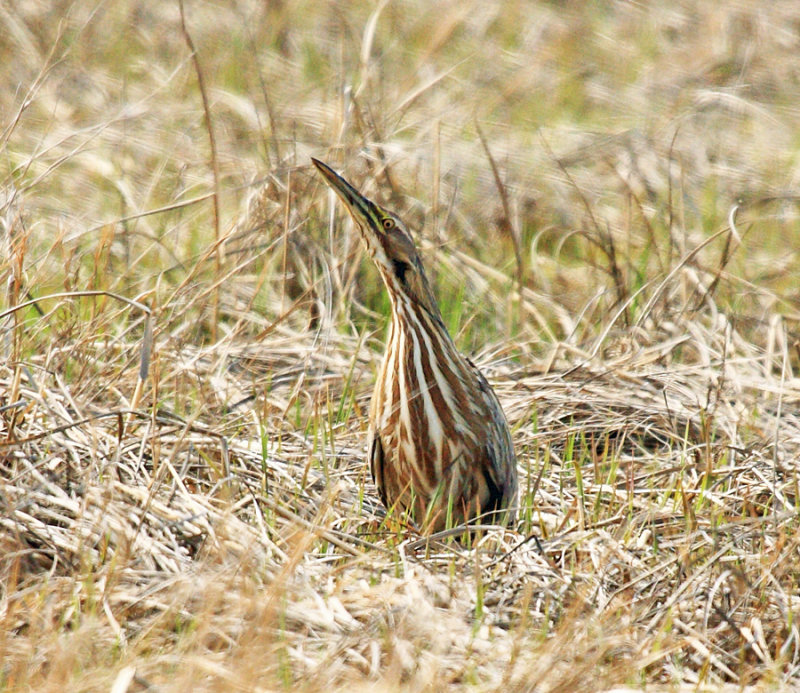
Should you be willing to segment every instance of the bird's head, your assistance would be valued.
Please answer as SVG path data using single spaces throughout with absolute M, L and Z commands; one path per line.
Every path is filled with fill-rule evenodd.
M 311 158 L 327 183 L 336 193 L 345 205 L 360 231 L 369 253 L 382 275 L 392 301 L 407 299 L 412 305 L 423 308 L 436 320 L 441 321 L 439 310 L 430 288 L 421 260 L 411 235 L 404 223 L 397 215 L 383 208 L 360 193 L 347 181 L 321 161 Z

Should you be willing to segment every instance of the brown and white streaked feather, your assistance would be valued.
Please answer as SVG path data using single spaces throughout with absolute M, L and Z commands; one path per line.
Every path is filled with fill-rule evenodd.
M 432 530 L 442 529 L 448 521 L 457 524 L 485 514 L 484 521 L 513 521 L 517 492 L 517 480 L 513 445 L 507 423 L 495 394 L 480 371 L 457 350 L 441 321 L 405 306 L 395 307 L 383 364 L 374 390 L 371 411 L 371 471 L 387 506 L 407 511 L 419 521 L 426 517 Z M 425 425 L 414 429 L 413 421 L 424 421 Z
M 324 164 L 314 159 L 314 164 L 346 205 L 387 288 L 393 308 L 385 354 L 370 405 L 370 468 L 384 504 L 391 510 L 406 512 L 425 531 L 436 531 L 452 525 L 480 520 L 491 522 L 513 522 L 517 497 L 517 467 L 510 431 L 498 399 L 481 372 L 457 350 L 443 322 L 411 235 L 397 216 L 364 197 L 355 188 Z

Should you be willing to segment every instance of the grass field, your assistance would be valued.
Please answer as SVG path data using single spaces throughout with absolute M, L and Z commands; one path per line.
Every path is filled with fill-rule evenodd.
M 640 3 L 391 0 L 379 2 L 13 0 L 0 13 L 0 691 L 500 690 L 505 691 L 770 691 L 800 688 L 800 377 L 800 6 L 794 0 Z M 320 157 L 408 221 L 415 231 L 448 328 L 494 384 L 513 429 L 522 488 L 518 526 L 488 532 L 473 544 L 423 538 L 384 513 L 365 464 L 366 414 L 389 315 L 388 298 L 354 228 L 309 163 Z

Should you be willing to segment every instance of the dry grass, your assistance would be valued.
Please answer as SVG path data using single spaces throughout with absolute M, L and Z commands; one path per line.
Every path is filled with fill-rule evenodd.
M 798 242 L 800 11 L 794 2 L 668 3 L 661 8 L 619 3 L 603 7 L 538 2 L 236 3 L 185 2 L 185 31 L 178 3 L 20 1 L 0 9 L 0 150 L 2 154 L 0 335 L 0 690 L 138 691 L 269 690 L 782 690 L 800 686 L 800 529 L 797 518 L 800 433 Z M 448 325 L 491 377 L 512 424 L 523 477 L 519 527 L 489 530 L 472 546 L 441 537 L 429 543 L 385 516 L 364 464 L 365 415 L 389 306 L 353 230 L 308 167 L 311 154 L 323 157 L 406 216 L 417 229 Z

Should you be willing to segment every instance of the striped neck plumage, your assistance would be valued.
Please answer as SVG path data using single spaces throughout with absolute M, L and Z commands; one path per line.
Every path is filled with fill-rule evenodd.
M 418 260 L 413 272 L 406 271 L 402 277 L 381 271 L 389 295 L 392 308 L 392 320 L 397 328 L 410 320 L 427 325 L 430 331 L 439 333 L 445 342 L 453 342 L 444 324 L 442 316 L 420 262 Z

